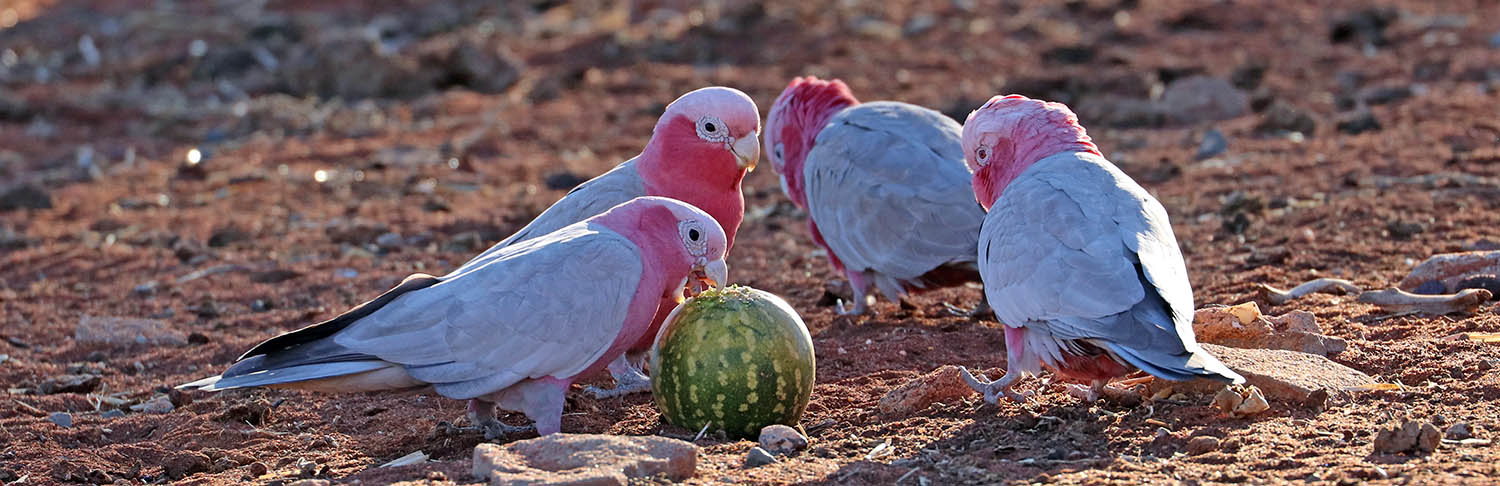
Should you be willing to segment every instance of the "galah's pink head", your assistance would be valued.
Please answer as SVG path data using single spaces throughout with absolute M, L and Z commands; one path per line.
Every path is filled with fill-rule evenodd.
M 725 87 L 706 87 L 686 93 L 668 105 L 658 121 L 645 151 L 648 162 L 658 165 L 656 174 L 714 183 L 731 181 L 736 185 L 746 172 L 754 169 L 759 157 L 759 140 L 760 121 L 758 109 L 752 99 L 739 90 Z
M 966 162 L 973 175 L 972 183 L 978 202 L 989 209 L 1009 184 L 1036 161 L 1055 154 L 1069 151 L 1099 153 L 1074 113 L 1061 103 L 1036 100 L 1017 95 L 994 97 L 969 115 L 963 127 L 962 142 Z
M 780 175 L 784 191 L 799 206 L 806 206 L 802 177 L 802 168 L 807 154 L 811 149 L 818 134 L 833 116 L 847 107 L 860 104 L 841 80 L 823 80 L 809 76 L 793 79 L 772 105 L 766 119 L 765 148 L 776 172 Z
M 714 286 L 727 285 L 727 265 L 724 261 L 728 246 L 728 239 L 723 229 L 715 219 L 705 212 L 689 204 L 671 198 L 649 196 L 639 197 L 613 207 L 595 218 L 600 223 L 631 240 L 640 248 L 648 270 L 664 272 L 669 283 L 678 285 L 675 290 L 686 288 L 689 278 L 693 276 L 709 281 Z

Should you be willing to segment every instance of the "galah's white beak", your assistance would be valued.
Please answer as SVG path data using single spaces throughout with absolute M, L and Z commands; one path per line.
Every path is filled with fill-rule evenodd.
M 688 297 L 697 295 L 702 289 L 718 287 L 723 287 L 728 281 L 728 271 L 726 262 L 721 259 L 710 261 L 701 258 L 692 268 L 692 273 L 683 279 L 675 294 L 675 301 L 682 304 Z
M 714 287 L 722 287 L 728 284 L 728 272 L 727 263 L 722 259 L 719 259 L 710 261 L 703 265 L 694 269 L 701 272 L 705 275 L 703 279 L 710 285 Z
M 757 132 L 752 131 L 738 139 L 731 145 L 730 149 L 737 159 L 739 167 L 748 171 L 753 171 L 758 161 L 760 149 L 760 145 L 758 141 Z

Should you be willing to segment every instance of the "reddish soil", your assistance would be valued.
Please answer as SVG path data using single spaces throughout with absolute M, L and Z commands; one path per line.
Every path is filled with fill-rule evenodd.
M 0 5 L 0 22 L 14 8 L 16 25 L 0 27 L 0 190 L 26 183 L 50 194 L 50 208 L 0 211 L 0 377 L 9 389 L 0 404 L 0 482 L 241 484 L 297 479 L 299 460 L 315 461 L 314 475 L 340 482 L 472 483 L 467 464 L 478 434 L 445 432 L 439 423 L 461 421 L 463 404 L 431 395 L 335 396 L 267 390 L 174 394 L 171 413 L 103 418 L 92 397 L 113 395 L 134 404 L 159 390 L 217 372 L 260 339 L 331 316 L 390 287 L 412 271 L 442 272 L 526 223 L 580 178 L 598 174 L 639 151 L 664 104 L 695 87 L 718 84 L 744 89 L 766 110 L 789 78 L 803 73 L 843 78 L 862 99 L 899 99 L 963 115 L 994 93 L 1015 92 L 1073 103 L 1105 154 L 1157 195 L 1171 213 L 1201 305 L 1243 303 L 1261 282 L 1286 287 L 1320 276 L 1345 277 L 1369 289 L 1394 285 L 1413 264 L 1434 253 L 1500 246 L 1500 6 L 1497 2 L 1392 0 L 1375 7 L 1328 0 L 1211 2 L 1156 0 L 853 2 L 774 1 L 760 7 L 731 2 L 705 10 L 696 2 L 498 2 L 207 2 L 25 1 Z M 1004 363 L 999 323 L 944 317 L 941 301 L 973 305 L 978 289 L 952 289 L 918 297 L 912 310 L 881 301 L 873 317 L 836 318 L 826 293 L 845 293 L 764 162 L 744 185 L 750 212 L 730 262 L 735 281 L 782 294 L 802 312 L 818 347 L 818 386 L 806 418 L 812 448 L 778 465 L 740 469 L 749 442 L 706 441 L 698 482 L 861 484 L 1064 483 L 1497 483 L 1500 446 L 1446 445 L 1430 455 L 1374 455 L 1374 431 L 1404 418 L 1473 425 L 1482 439 L 1500 431 L 1500 346 L 1441 339 L 1464 331 L 1500 331 L 1494 302 L 1469 315 L 1395 317 L 1345 296 L 1316 295 L 1266 311 L 1313 311 L 1326 331 L 1350 342 L 1334 359 L 1406 390 L 1335 395 L 1324 412 L 1281 401 L 1253 419 L 1222 419 L 1203 396 L 1145 406 L 1081 402 L 1051 386 L 1031 404 L 990 406 L 975 397 L 904 416 L 881 416 L 875 404 L 887 390 L 945 363 L 999 372 Z M 1174 79 L 1196 74 L 1232 79 L 1253 109 L 1223 121 L 1193 123 L 1130 112 Z M 563 431 L 620 434 L 688 433 L 662 424 L 648 396 L 601 400 L 573 396 Z M 187 343 L 108 345 L 75 342 L 73 329 L 84 315 L 160 318 Z M 458 41 L 504 47 L 527 67 L 448 70 Z M 49 379 L 77 371 L 103 376 L 93 392 L 40 393 Z M 1197 161 L 1198 143 L 1211 128 L 1228 138 L 1227 152 Z M 1198 455 L 1174 454 L 1200 434 L 1224 439 L 1219 451 Z M 1312 131 L 1300 139 L 1263 124 L 1289 110 L 1307 117 L 1282 126 Z M 389 469 L 374 467 L 419 449 L 435 462 Z M 1358 134 L 1348 122 L 1367 113 L 1379 127 Z M 52 412 L 71 412 L 71 429 L 48 421 Z M 389 231 L 402 238 L 382 247 L 374 242 Z M 886 440 L 891 454 L 866 458 Z M 196 147 L 201 165 L 182 162 Z M 204 268 L 226 271 L 184 280 Z

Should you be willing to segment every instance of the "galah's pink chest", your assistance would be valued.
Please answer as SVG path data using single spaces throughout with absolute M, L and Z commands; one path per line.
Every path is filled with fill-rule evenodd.
M 815 221 L 809 218 L 808 224 L 811 237 L 815 243 L 826 251 L 829 260 L 836 270 L 843 272 L 845 268 L 842 262 L 834 252 L 832 248 L 827 244 Z

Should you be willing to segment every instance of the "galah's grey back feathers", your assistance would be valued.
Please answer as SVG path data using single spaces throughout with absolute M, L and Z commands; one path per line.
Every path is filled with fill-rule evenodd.
M 235 372 L 185 385 L 219 389 L 280 384 L 366 372 L 398 366 L 416 383 L 430 384 L 442 395 L 458 399 L 472 398 L 503 389 L 525 379 L 551 376 L 565 379 L 581 372 L 602 358 L 621 331 L 644 269 L 639 248 L 627 238 L 597 224 L 579 224 L 501 249 L 482 261 L 468 265 L 420 288 L 404 291 L 327 335 L 288 346 L 257 347 L 269 351 L 245 359 L 231 368 Z
M 909 104 L 893 102 L 871 102 L 848 108 L 833 117 L 819 134 L 803 168 L 809 213 L 831 250 L 852 271 L 876 271 L 876 283 L 893 302 L 899 296 L 901 283 L 912 284 L 922 275 L 942 265 L 972 263 L 976 258 L 976 241 L 985 214 L 973 195 L 960 144 L 961 126 L 939 112 Z
M 646 194 L 644 183 L 635 167 L 637 159 L 633 158 L 610 170 L 573 188 L 559 200 L 521 229 L 465 263 L 463 267 L 473 265 L 507 246 L 543 235 L 602 213 L 615 206 Z
M 989 303 L 1004 324 L 1042 330 L 1062 339 L 1090 340 L 1108 348 L 1131 364 L 1165 378 L 1180 379 L 1203 374 L 1239 378 L 1198 346 L 1192 332 L 1193 298 L 1184 262 L 1167 220 L 1165 209 L 1135 182 L 1101 156 L 1081 152 L 1065 152 L 1039 160 L 1007 186 L 990 211 L 981 231 L 979 256 Z

